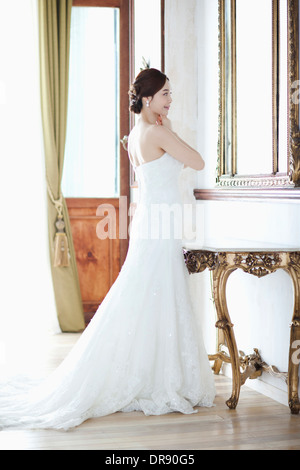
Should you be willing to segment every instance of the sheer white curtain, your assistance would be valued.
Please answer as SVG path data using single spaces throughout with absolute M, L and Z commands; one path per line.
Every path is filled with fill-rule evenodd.
M 43 143 L 40 104 L 37 0 L 0 0 L 0 172 L 0 193 L 1 215 L 0 244 L 1 251 L 0 270 L 0 362 L 5 362 L 5 355 L 9 354 L 7 347 L 25 342 L 27 346 L 34 345 L 48 332 L 59 332 L 54 299 L 48 254 L 48 243 L 46 213 L 46 189 L 45 185 Z

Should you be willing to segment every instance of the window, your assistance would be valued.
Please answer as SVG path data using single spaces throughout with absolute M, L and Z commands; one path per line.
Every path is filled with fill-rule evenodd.
M 69 93 L 67 135 L 62 189 L 65 197 L 87 198 L 100 197 L 119 197 L 119 144 L 120 140 L 119 121 L 119 55 L 119 9 L 115 8 L 93 7 L 77 7 L 72 9 L 70 54 Z
M 139 73 L 140 69 L 144 67 L 143 58 L 149 66 L 161 70 L 162 66 L 161 48 L 162 48 L 161 42 L 162 38 L 161 25 L 161 0 L 134 0 L 134 30 L 135 40 L 134 44 L 135 54 L 135 76 Z

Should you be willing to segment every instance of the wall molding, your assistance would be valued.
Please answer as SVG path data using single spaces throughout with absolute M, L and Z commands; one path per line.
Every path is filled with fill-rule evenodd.
M 196 200 L 205 201 L 235 201 L 239 202 L 243 201 L 254 202 L 275 202 L 300 203 L 300 189 L 281 189 L 277 188 L 271 189 L 270 188 L 266 189 L 260 188 L 251 189 L 245 188 L 223 189 L 217 188 L 219 189 L 194 189 L 194 195 Z

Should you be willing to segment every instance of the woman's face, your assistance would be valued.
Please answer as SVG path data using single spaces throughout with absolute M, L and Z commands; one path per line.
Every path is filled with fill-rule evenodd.
M 150 108 L 153 112 L 159 114 L 157 115 L 167 116 L 172 102 L 172 93 L 169 80 L 166 80 L 166 82 L 162 89 L 155 94 L 149 101 L 150 101 Z

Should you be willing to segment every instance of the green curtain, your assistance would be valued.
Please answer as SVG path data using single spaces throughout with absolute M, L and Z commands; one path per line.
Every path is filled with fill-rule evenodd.
M 70 27 L 72 0 L 38 0 L 39 10 L 40 79 L 42 116 L 44 139 L 47 187 L 48 191 L 48 221 L 51 267 L 58 319 L 62 332 L 75 332 L 82 331 L 85 326 L 75 255 L 67 207 L 61 189 L 65 145 L 67 114 L 69 63 L 70 35 Z

